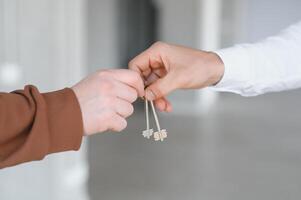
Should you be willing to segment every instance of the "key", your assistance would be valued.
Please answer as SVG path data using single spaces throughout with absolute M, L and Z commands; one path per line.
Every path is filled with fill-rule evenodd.
M 146 126 L 146 130 L 143 131 L 142 134 L 145 138 L 150 139 L 150 138 L 153 134 L 153 129 L 150 129 L 149 120 L 149 108 L 148 106 L 149 104 L 147 99 L 143 100 L 145 101 L 145 112 Z
M 151 106 L 152 110 L 156 125 L 157 129 L 157 132 L 154 133 L 154 140 L 157 141 L 164 141 L 165 138 L 167 138 L 167 131 L 165 129 L 161 129 L 159 121 L 153 101 L 150 101 Z

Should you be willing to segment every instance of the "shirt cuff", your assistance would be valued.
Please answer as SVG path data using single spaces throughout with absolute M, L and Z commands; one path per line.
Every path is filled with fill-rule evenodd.
M 248 63 L 250 63 L 249 60 L 248 54 L 240 47 L 231 47 L 233 48 L 228 48 L 215 51 L 213 52 L 215 53 L 220 57 L 224 64 L 225 69 L 224 70 L 224 74 L 220 82 L 219 82 L 215 85 L 209 88 L 215 91 L 227 92 L 231 92 L 239 94 L 240 93 L 242 88 L 247 82 L 248 78 L 247 77 L 249 73 L 250 75 Z
M 48 107 L 49 127 L 51 128 L 50 133 L 50 145 L 48 153 L 52 153 L 65 151 L 72 150 L 77 150 L 80 148 L 83 135 L 83 126 L 82 115 L 78 101 L 72 89 L 66 87 L 65 89 L 53 92 L 43 94 L 45 100 Z

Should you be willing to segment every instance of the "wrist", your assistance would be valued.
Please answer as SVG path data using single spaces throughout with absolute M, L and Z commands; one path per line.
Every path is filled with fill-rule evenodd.
M 224 74 L 225 68 L 224 64 L 222 60 L 216 53 L 212 52 L 208 52 L 207 60 L 208 64 L 209 72 L 208 82 L 208 86 L 212 86 L 218 84 L 221 80 Z
M 70 88 L 73 92 L 77 101 L 81 112 L 81 116 L 83 127 L 83 134 L 84 136 L 87 135 L 86 126 L 85 128 L 86 123 L 85 120 L 86 118 L 84 114 L 84 110 L 82 101 L 82 97 L 79 89 L 77 85 L 74 85 L 74 86 Z

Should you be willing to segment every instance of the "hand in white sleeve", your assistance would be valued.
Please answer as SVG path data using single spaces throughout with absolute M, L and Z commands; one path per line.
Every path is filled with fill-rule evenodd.
M 269 92 L 288 90 L 301 87 L 301 22 L 284 31 L 280 34 L 276 36 L 268 38 L 260 42 L 253 44 L 245 44 L 237 45 L 233 47 L 214 52 L 208 52 L 160 42 L 156 43 L 136 57 L 129 63 L 129 68 L 134 70 L 141 74 L 146 81 L 147 86 L 145 93 L 147 99 L 151 100 L 155 100 L 156 106 L 162 111 L 171 111 L 172 108 L 170 102 L 165 98 L 168 94 L 177 89 L 198 89 L 210 86 L 211 89 L 218 91 L 233 92 L 245 96 L 253 96 Z
M 225 71 L 222 79 L 213 89 L 217 91 L 233 92 L 245 96 L 253 96 L 269 92 L 273 92 L 301 88 L 301 22 L 283 31 L 277 36 L 270 37 L 260 42 L 252 44 L 242 44 L 229 48 L 220 50 L 215 52 L 219 55 L 225 66 Z
M 168 94 L 177 89 L 197 89 L 202 88 L 216 84 L 221 78 L 223 74 L 224 68 L 223 64 L 219 57 L 214 53 L 188 48 L 186 47 L 157 42 L 132 60 L 129 64 L 129 68 L 138 72 L 146 81 L 147 89 L 146 87 L 145 95 L 148 100 L 155 100 L 155 104 L 158 109 L 162 111 L 170 112 L 172 109 L 171 103 L 165 98 Z

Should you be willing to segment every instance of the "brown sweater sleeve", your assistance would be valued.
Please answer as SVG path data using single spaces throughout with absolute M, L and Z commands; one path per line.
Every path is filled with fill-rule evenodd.
M 58 91 L 41 94 L 35 86 L 26 86 L 24 90 L 20 90 L 9 93 L 0 93 L 0 169 L 25 162 L 43 159 L 47 154 L 71 150 L 77 150 L 80 148 L 83 131 L 83 127 L 80 108 L 76 97 L 73 91 L 68 88 Z

